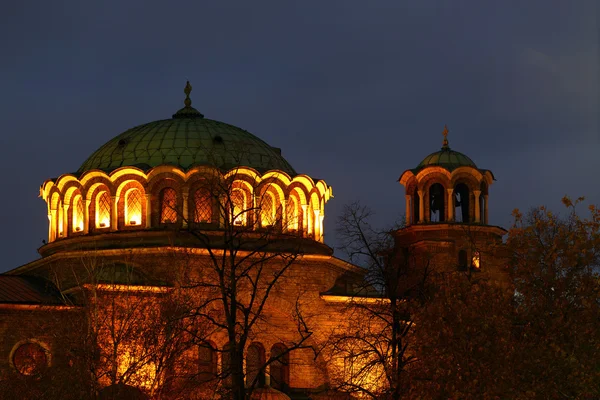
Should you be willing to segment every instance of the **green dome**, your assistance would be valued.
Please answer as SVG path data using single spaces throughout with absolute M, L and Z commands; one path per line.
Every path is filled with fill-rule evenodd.
M 225 123 L 204 118 L 202 114 L 192 107 L 189 95 L 192 87 L 188 84 L 185 91 L 186 95 L 185 107 L 178 111 L 171 119 L 155 121 L 132 128 L 110 140 L 91 155 L 76 172 L 81 173 L 95 168 L 108 172 L 124 166 L 135 166 L 145 171 L 162 164 L 174 165 L 186 170 L 198 165 L 208 165 L 224 170 L 242 166 L 254 168 L 260 172 L 271 170 L 281 170 L 292 176 L 296 175 L 295 169 L 281 156 L 281 150 L 271 146 L 247 131 Z
M 474 162 L 467 156 L 459 152 L 451 150 L 449 147 L 445 147 L 440 150 L 429 155 L 417 166 L 416 170 L 419 170 L 429 166 L 439 166 L 451 171 L 459 167 L 466 166 L 477 168 Z

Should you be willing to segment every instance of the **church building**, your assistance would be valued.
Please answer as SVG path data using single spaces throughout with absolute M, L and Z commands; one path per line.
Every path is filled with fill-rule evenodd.
M 228 372 L 231 315 L 226 309 L 234 297 L 240 319 L 235 332 L 244 336 L 244 384 L 253 388 L 255 398 L 306 399 L 328 395 L 333 375 L 344 369 L 343 360 L 329 359 L 325 353 L 317 351 L 334 331 L 347 328 L 345 305 L 355 297 L 366 301 L 374 295 L 359 290 L 365 270 L 333 255 L 323 238 L 326 203 L 333 198 L 332 188 L 323 180 L 297 172 L 284 158 L 281 151 L 241 128 L 207 118 L 191 105 L 189 81 L 185 88 L 184 106 L 169 118 L 142 124 L 115 136 L 90 155 L 77 170 L 43 182 L 39 196 L 47 203 L 48 240 L 39 250 L 41 258 L 0 275 L 0 388 L 34 392 L 42 398 L 69 398 L 66 393 L 83 393 L 90 384 L 101 398 L 207 398 L 234 383 Z M 490 170 L 479 168 L 469 157 L 450 148 L 445 128 L 442 148 L 423 159 L 419 165 L 402 173 L 399 180 L 405 191 L 405 226 L 392 234 L 397 248 L 412 248 L 440 268 L 475 271 L 503 283 L 506 277 L 493 249 L 502 242 L 505 229 L 488 224 L 489 190 L 495 179 Z M 399 189 L 391 183 L 390 191 Z

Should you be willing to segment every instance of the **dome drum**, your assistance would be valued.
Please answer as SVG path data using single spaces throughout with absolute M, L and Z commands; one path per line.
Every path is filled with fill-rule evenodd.
M 55 180 L 46 181 L 41 189 L 41 195 L 47 203 L 49 222 L 49 242 L 67 238 L 116 232 L 164 229 L 204 229 L 215 230 L 231 228 L 258 232 L 269 230 L 308 238 L 323 242 L 324 205 L 332 196 L 330 187 L 323 181 L 315 182 L 307 175 L 297 175 L 292 178 L 284 171 L 271 171 L 261 174 L 252 169 L 242 167 L 223 173 L 216 168 L 198 167 L 186 172 L 179 168 L 167 165 L 154 168 L 146 173 L 134 167 L 126 167 L 115 170 L 109 175 L 101 171 L 88 171 L 78 178 L 72 175 L 64 175 Z

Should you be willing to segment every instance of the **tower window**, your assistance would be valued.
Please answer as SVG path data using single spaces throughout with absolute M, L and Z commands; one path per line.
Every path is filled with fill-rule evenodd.
M 199 189 L 194 192 L 194 222 L 199 223 L 210 223 L 212 219 L 212 215 L 211 196 L 207 189 Z
M 161 192 L 160 198 L 161 200 L 161 223 L 175 223 L 177 220 L 177 212 L 176 208 L 177 204 L 177 196 L 176 191 L 172 188 L 164 188 Z
M 480 269 L 481 265 L 480 255 L 479 251 L 475 251 L 473 254 L 471 265 L 472 268 L 478 270 Z
M 429 190 L 430 210 L 430 222 L 441 222 L 445 221 L 445 197 L 444 195 L 445 191 L 443 186 L 439 183 L 436 183 L 431 186 Z
M 470 222 L 469 213 L 469 190 L 467 186 L 463 183 L 459 183 L 454 189 L 454 196 L 455 218 L 456 221 L 466 223 Z

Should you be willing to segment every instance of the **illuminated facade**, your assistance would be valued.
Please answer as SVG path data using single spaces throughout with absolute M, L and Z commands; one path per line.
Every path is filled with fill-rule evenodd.
M 0 276 L 0 310 L 4 310 L 4 324 L 0 324 L 4 345 L 0 350 L 0 380 L 15 374 L 31 375 L 43 369 L 48 374 L 71 368 L 75 357 L 66 344 L 73 333 L 66 321 L 82 318 L 80 301 L 91 293 L 100 315 L 117 315 L 120 305 L 111 300 L 118 294 L 128 293 L 127 305 L 135 304 L 146 328 L 157 320 L 158 299 L 174 289 L 182 275 L 204 274 L 202 266 L 209 262 L 224 232 L 244 232 L 245 237 L 260 238 L 267 234 L 277 238 L 278 253 L 298 257 L 286 274 L 285 283 L 270 295 L 261 321 L 245 352 L 246 379 L 256 378 L 265 396 L 316 396 L 328 388 L 328 367 L 340 362 L 316 357 L 310 349 L 285 350 L 295 339 L 297 324 L 293 317 L 296 298 L 310 306 L 311 326 L 315 333 L 308 344 L 317 346 L 331 331 L 345 326 L 344 309 L 350 281 L 359 281 L 363 270 L 335 257 L 323 240 L 325 205 L 332 197 L 332 189 L 324 182 L 296 172 L 278 150 L 241 128 L 206 118 L 191 105 L 189 82 L 184 105 L 172 118 L 141 125 L 116 136 L 91 155 L 76 172 L 45 181 L 39 190 L 48 210 L 48 241 L 39 251 L 43 257 Z M 438 256 L 437 263 L 496 272 L 485 250 L 505 233 L 501 228 L 488 226 L 488 188 L 494 180 L 490 171 L 478 169 L 469 158 L 450 149 L 445 135 L 443 150 L 427 157 L 417 168 L 403 173 L 399 181 L 406 189 L 406 227 L 395 234 L 399 246 L 411 245 Z M 150 393 L 165 382 L 157 377 L 158 362 L 154 359 L 133 372 L 129 372 L 152 345 L 142 343 L 139 333 L 116 358 L 115 374 L 126 377 L 122 382 Z M 193 361 L 178 370 L 193 371 L 195 381 L 208 382 L 227 365 L 227 336 L 216 329 L 201 346 L 185 358 Z M 100 264 L 103 268 L 93 281 L 79 279 Z M 254 257 L 253 249 L 241 248 L 238 256 Z M 265 371 L 260 368 L 267 358 L 278 358 Z M 197 241 L 198 234 L 207 239 L 205 247 Z M 21 320 L 20 329 L 7 328 Z M 100 341 L 101 350 L 111 344 Z M 467 227 L 470 239 L 464 239 Z

